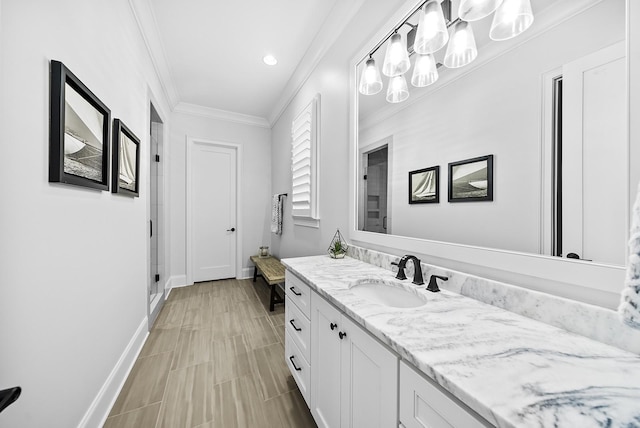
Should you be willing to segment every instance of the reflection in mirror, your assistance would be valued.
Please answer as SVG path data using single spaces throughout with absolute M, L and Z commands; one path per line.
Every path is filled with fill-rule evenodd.
M 625 47 L 625 0 L 584 0 L 567 2 L 531 0 L 535 20 L 527 31 L 509 41 L 494 41 L 489 38 L 492 15 L 472 23 L 478 54 L 470 65 L 454 69 L 442 66 L 446 47 L 434 53 L 440 79 L 426 87 L 408 86 L 409 98 L 401 103 L 390 103 L 385 100 L 390 78 L 383 76 L 383 89 L 373 95 L 358 94 L 358 229 L 368 231 L 519 252 L 578 258 L 613 265 L 624 265 L 629 181 L 628 160 Z M 454 204 L 441 197 L 439 203 L 410 204 L 407 197 L 409 172 L 440 165 L 439 195 L 448 194 L 448 164 L 493 154 L 493 200 Z M 398 30 L 404 40 L 420 19 L 417 9 Z M 385 173 L 370 174 L 379 150 L 385 146 Z M 458 18 L 459 0 L 452 0 L 449 20 L 450 30 Z M 370 57 L 382 65 L 387 46 L 384 41 Z M 409 81 L 416 59 L 409 42 L 411 67 L 405 74 Z M 368 55 L 358 64 L 357 75 L 360 79 Z M 375 227 L 369 217 L 382 208 Z

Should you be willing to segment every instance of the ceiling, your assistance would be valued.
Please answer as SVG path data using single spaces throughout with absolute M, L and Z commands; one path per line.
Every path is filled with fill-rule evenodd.
M 142 25 L 149 46 L 149 39 L 156 39 L 153 57 L 157 67 L 164 67 L 163 85 L 171 87 L 173 105 L 193 105 L 272 121 L 275 109 L 283 95 L 289 81 L 308 54 L 310 46 L 335 30 L 335 26 L 329 24 L 336 20 L 336 16 L 345 14 L 336 3 L 350 3 L 333 0 L 247 0 L 243 1 L 201 0 L 147 0 L 146 11 L 151 17 L 152 25 Z M 268 67 L 261 59 L 268 54 L 274 55 L 279 63 Z

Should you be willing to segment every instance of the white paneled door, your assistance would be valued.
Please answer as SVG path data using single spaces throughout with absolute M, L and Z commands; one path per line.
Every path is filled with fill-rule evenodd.
M 236 159 L 237 153 L 235 149 L 211 143 L 191 140 L 189 150 L 189 188 L 188 212 L 190 223 L 190 260 L 192 281 L 197 282 L 235 277 L 236 255 L 236 200 L 237 196 L 236 179 Z
M 563 178 L 562 189 L 563 213 L 562 217 L 563 243 L 563 254 L 573 253 L 584 259 L 624 266 L 625 258 L 625 247 L 619 244 L 625 241 L 627 226 L 626 218 L 628 170 L 627 157 L 626 75 L 625 48 L 624 41 L 569 63 L 563 67 L 563 149 L 562 158 Z

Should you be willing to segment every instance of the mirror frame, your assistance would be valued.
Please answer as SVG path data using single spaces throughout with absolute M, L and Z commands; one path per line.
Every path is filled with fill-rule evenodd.
M 357 55 L 350 63 L 350 78 L 349 159 L 350 165 L 349 188 L 349 238 L 356 245 L 393 254 L 413 253 L 422 257 L 424 262 L 442 267 L 488 278 L 614 309 L 619 302 L 619 296 L 624 285 L 625 267 L 533 254 L 407 237 L 362 231 L 357 229 L 358 185 L 358 114 L 357 67 L 379 40 L 387 36 L 395 25 L 408 17 L 421 1 L 407 0 L 399 11 L 390 18 L 367 44 L 356 51 Z M 630 0 L 626 0 L 627 104 L 627 119 L 629 150 L 629 183 L 638 183 L 640 172 L 631 170 L 630 165 L 640 165 L 640 123 L 633 124 L 629 118 L 640 115 L 640 78 L 632 79 L 633 71 L 640 76 L 640 25 L 631 26 L 633 22 L 640 23 L 640 3 L 635 4 Z M 630 207 L 635 199 L 635 188 L 627 188 L 626 222 L 629 226 Z M 627 226 L 627 241 L 630 232 Z

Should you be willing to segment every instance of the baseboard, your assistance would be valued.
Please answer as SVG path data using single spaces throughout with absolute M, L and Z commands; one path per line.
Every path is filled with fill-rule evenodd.
M 187 285 L 186 275 L 174 275 L 170 277 L 169 283 L 169 288 L 174 288 L 183 287 Z
M 237 278 L 240 279 L 245 279 L 252 278 L 253 276 L 254 268 L 252 267 L 248 267 L 250 268 L 242 268 L 241 275 L 242 275 L 241 278 Z
M 148 321 L 146 316 L 145 316 L 117 363 L 98 393 L 91 405 L 78 425 L 78 428 L 90 428 L 103 426 L 115 401 L 119 394 L 145 342 L 148 335 Z

